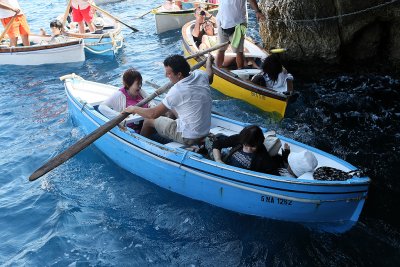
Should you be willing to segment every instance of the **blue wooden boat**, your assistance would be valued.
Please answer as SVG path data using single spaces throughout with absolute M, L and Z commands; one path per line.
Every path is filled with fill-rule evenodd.
M 67 32 L 67 35 L 72 37 L 84 39 L 85 46 L 85 50 L 90 54 L 106 56 L 115 56 L 122 47 L 124 40 L 121 30 L 121 24 L 114 20 L 108 17 L 104 17 L 105 24 L 104 29 L 104 33 L 97 34 L 95 33 L 86 33 L 82 34 L 77 32 Z
M 185 149 L 178 143 L 161 144 L 130 131 L 125 132 L 116 127 L 94 143 L 100 150 L 119 166 L 164 188 L 190 198 L 206 202 L 219 207 L 235 212 L 280 220 L 297 222 L 326 231 L 335 232 L 343 232 L 349 229 L 357 222 L 365 201 L 370 181 L 368 177 L 354 177 L 345 181 L 318 181 L 312 179 L 312 175 L 296 178 L 277 176 L 250 171 L 215 162 L 208 159 L 199 154 Z M 97 111 L 96 106 L 110 96 L 118 88 L 108 85 L 87 81 L 75 75 L 70 76 L 64 80 L 69 110 L 74 123 L 82 129 L 87 135 L 109 120 Z M 280 135 L 283 144 L 288 143 L 294 152 L 305 150 L 312 151 L 316 156 L 320 166 L 331 166 L 345 171 L 354 170 L 354 166 L 334 156 Z M 237 133 L 247 125 L 221 116 L 213 115 L 211 132 L 229 135 Z M 143 120 L 140 116 L 135 115 L 131 119 L 135 121 Z

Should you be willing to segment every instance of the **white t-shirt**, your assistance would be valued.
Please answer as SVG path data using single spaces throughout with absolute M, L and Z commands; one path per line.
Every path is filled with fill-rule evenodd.
M 99 105 L 99 111 L 105 116 L 110 119 L 115 117 L 119 115 L 126 107 L 126 98 L 124 94 L 119 90 L 118 90 L 109 98 Z
M 243 23 L 247 23 L 247 0 L 221 0 L 219 5 L 219 9 L 218 13 L 216 17 L 219 24 L 223 29 L 226 29 L 234 27 L 239 24 Z
M 19 14 L 23 14 L 21 9 L 19 4 L 17 0 L 2 0 L 1 3 L 7 5 L 11 7 L 20 9 L 21 11 Z M 0 19 L 7 18 L 11 17 L 15 15 L 15 12 L 1 8 L 0 9 Z
M 287 90 L 287 80 L 293 80 L 293 76 L 285 70 L 280 73 L 279 73 L 277 81 L 273 81 L 269 78 L 268 74 L 265 73 L 263 76 L 266 83 L 266 87 L 269 88 L 271 88 L 279 92 L 286 92 Z
M 93 1 L 87 0 L 72 0 L 71 3 L 72 7 L 76 9 L 80 8 L 78 9 L 82 10 L 85 9 L 90 6 L 89 1 L 91 2 Z
M 211 124 L 211 111 L 212 101 L 209 84 L 209 76 L 203 71 L 195 70 L 187 77 L 181 80 L 173 86 L 162 101 L 162 102 L 169 110 L 175 110 L 178 115 L 177 122 L 177 132 L 182 132 L 182 137 L 191 139 L 200 138 L 206 136 L 209 132 Z

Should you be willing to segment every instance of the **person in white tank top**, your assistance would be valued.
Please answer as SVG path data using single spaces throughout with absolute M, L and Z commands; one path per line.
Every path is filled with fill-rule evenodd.
M 20 6 L 17 0 L 0 0 L 0 19 L 5 29 L 8 24 L 12 22 L 9 28 L 7 32 L 10 40 L 10 46 L 16 46 L 18 38 L 20 35 L 24 46 L 29 46 L 29 38 L 30 30 L 25 16 L 22 11 Z M 16 15 L 15 19 L 12 21 L 12 18 Z
M 256 0 L 224 0 L 220 0 L 219 9 L 217 16 L 218 34 L 220 44 L 230 41 L 232 43 L 235 30 L 235 27 L 242 24 L 247 25 L 247 1 L 256 13 L 257 20 L 265 20 L 265 16 L 259 8 Z M 244 67 L 245 60 L 243 50 L 244 52 L 244 35 L 241 35 L 239 45 L 232 51 L 236 53 L 236 58 L 237 68 L 240 69 Z M 225 67 L 223 64 L 224 60 L 225 52 L 229 46 L 227 45 L 218 50 L 216 61 L 217 67 Z

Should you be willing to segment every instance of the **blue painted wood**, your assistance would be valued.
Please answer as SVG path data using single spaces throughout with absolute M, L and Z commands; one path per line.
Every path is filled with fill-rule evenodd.
M 106 56 L 115 56 L 115 55 L 121 48 L 123 44 L 123 40 L 122 36 L 118 36 L 115 41 L 113 45 L 112 40 L 110 37 L 105 37 L 101 39 L 101 42 L 99 42 L 99 38 L 86 38 L 84 39 L 85 43 L 85 51 L 89 54 L 99 55 Z
M 240 213 L 274 219 L 297 222 L 331 232 L 343 232 L 349 229 L 357 222 L 366 198 L 370 181 L 369 177 L 355 178 L 345 181 L 327 181 L 305 180 L 271 175 L 254 172 L 214 162 L 204 158 L 200 155 L 181 148 L 170 148 L 134 133 L 123 132 L 117 127 L 93 143 L 116 164 L 132 173 L 173 192 L 220 207 Z M 75 124 L 81 127 L 86 134 L 91 132 L 104 123 L 105 118 L 90 105 L 84 105 L 72 96 L 66 84 L 69 110 Z M 356 169 L 352 165 L 334 156 L 287 138 L 280 136 L 283 141 L 300 146 L 317 154 L 323 155 L 351 169 Z M 236 124 L 242 128 L 245 124 L 219 116 L 213 115 L 213 123 L 222 122 Z

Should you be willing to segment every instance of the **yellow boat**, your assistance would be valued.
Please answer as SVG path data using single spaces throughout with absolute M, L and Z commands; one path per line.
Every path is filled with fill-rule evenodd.
M 250 104 L 255 106 L 266 112 L 277 113 L 280 117 L 284 117 L 289 97 L 283 93 L 266 87 L 256 85 L 250 81 L 250 78 L 261 71 L 258 69 L 252 69 L 230 70 L 219 68 L 215 65 L 213 66 L 214 74 L 214 81 L 211 86 L 215 89 L 228 96 L 246 101 Z M 183 48 L 185 56 L 193 54 L 199 51 L 198 47 L 196 46 L 191 33 L 195 22 L 192 21 L 185 24 L 182 29 Z M 263 49 L 254 44 L 250 39 L 245 39 L 245 49 L 246 47 L 245 57 L 251 57 L 256 59 L 255 61 L 261 62 L 261 60 L 268 56 L 268 53 Z M 188 60 L 191 67 L 203 59 L 202 56 Z M 226 52 L 225 56 L 231 56 L 235 57 L 236 53 L 230 53 Z

